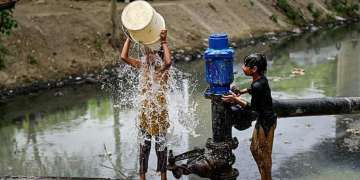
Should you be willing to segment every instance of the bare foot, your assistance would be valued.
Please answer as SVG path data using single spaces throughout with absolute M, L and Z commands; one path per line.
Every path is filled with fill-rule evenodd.
M 166 172 L 162 172 L 161 175 L 161 180 L 167 180 L 167 176 Z
M 146 178 L 145 174 L 140 174 L 140 180 L 146 180 Z

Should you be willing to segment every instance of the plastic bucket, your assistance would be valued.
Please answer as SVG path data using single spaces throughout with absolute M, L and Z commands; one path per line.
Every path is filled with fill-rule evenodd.
M 123 10 L 121 17 L 122 22 L 125 27 L 128 31 L 130 35 L 134 40 L 147 46 L 153 49 L 155 49 L 159 47 L 160 34 L 161 30 L 165 29 L 165 22 L 163 17 L 158 13 L 155 10 L 150 4 L 145 1 L 134 1 L 126 6 Z

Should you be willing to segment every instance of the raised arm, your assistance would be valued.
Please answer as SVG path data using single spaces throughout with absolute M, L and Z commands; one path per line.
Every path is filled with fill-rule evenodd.
M 160 36 L 161 45 L 163 49 L 164 53 L 164 59 L 163 57 L 164 63 L 164 64 L 161 70 L 162 71 L 168 70 L 171 66 L 172 63 L 170 50 L 168 46 L 167 39 L 167 30 L 162 30 Z
M 127 38 L 123 46 L 122 51 L 120 57 L 124 62 L 131 66 L 136 68 L 140 68 L 141 63 L 140 60 L 132 58 L 129 57 L 128 54 L 130 46 L 130 40 L 131 39 Z

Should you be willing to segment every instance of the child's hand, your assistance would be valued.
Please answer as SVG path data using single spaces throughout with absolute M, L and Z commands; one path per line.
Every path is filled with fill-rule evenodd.
M 236 94 L 238 95 L 242 94 L 240 92 L 240 90 L 233 82 L 230 86 L 230 90 Z
M 225 102 L 232 103 L 236 103 L 240 97 L 235 94 L 236 93 L 230 92 L 232 94 L 224 96 L 223 95 L 222 100 Z
M 162 43 L 166 43 L 167 39 L 167 30 L 161 30 L 160 37 L 161 44 Z
M 240 90 L 239 88 L 232 84 L 231 86 L 230 84 L 231 91 L 234 93 L 238 96 L 248 93 L 248 89 L 242 89 Z

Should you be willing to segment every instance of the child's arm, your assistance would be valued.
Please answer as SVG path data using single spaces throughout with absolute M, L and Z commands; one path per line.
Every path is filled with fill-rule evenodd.
M 164 53 L 164 59 L 163 57 L 164 63 L 164 64 L 161 70 L 162 72 L 169 69 L 170 68 L 172 63 L 170 50 L 168 46 L 167 39 L 167 30 L 162 30 L 160 35 L 161 45 L 163 49 Z
M 246 101 L 239 96 L 235 95 L 237 94 L 231 92 L 231 95 L 229 95 L 223 96 L 222 100 L 225 102 L 239 104 L 241 107 L 245 108 L 250 107 L 250 103 Z
M 231 86 L 231 91 L 235 93 L 236 95 L 240 95 L 245 94 L 249 92 L 249 89 L 248 88 L 242 89 L 241 90 L 237 87 L 234 85 Z
M 132 58 L 129 57 L 128 54 L 130 46 L 130 40 L 131 39 L 127 38 L 123 46 L 122 51 L 120 57 L 124 62 L 131 66 L 136 68 L 140 68 L 141 63 L 140 60 Z

